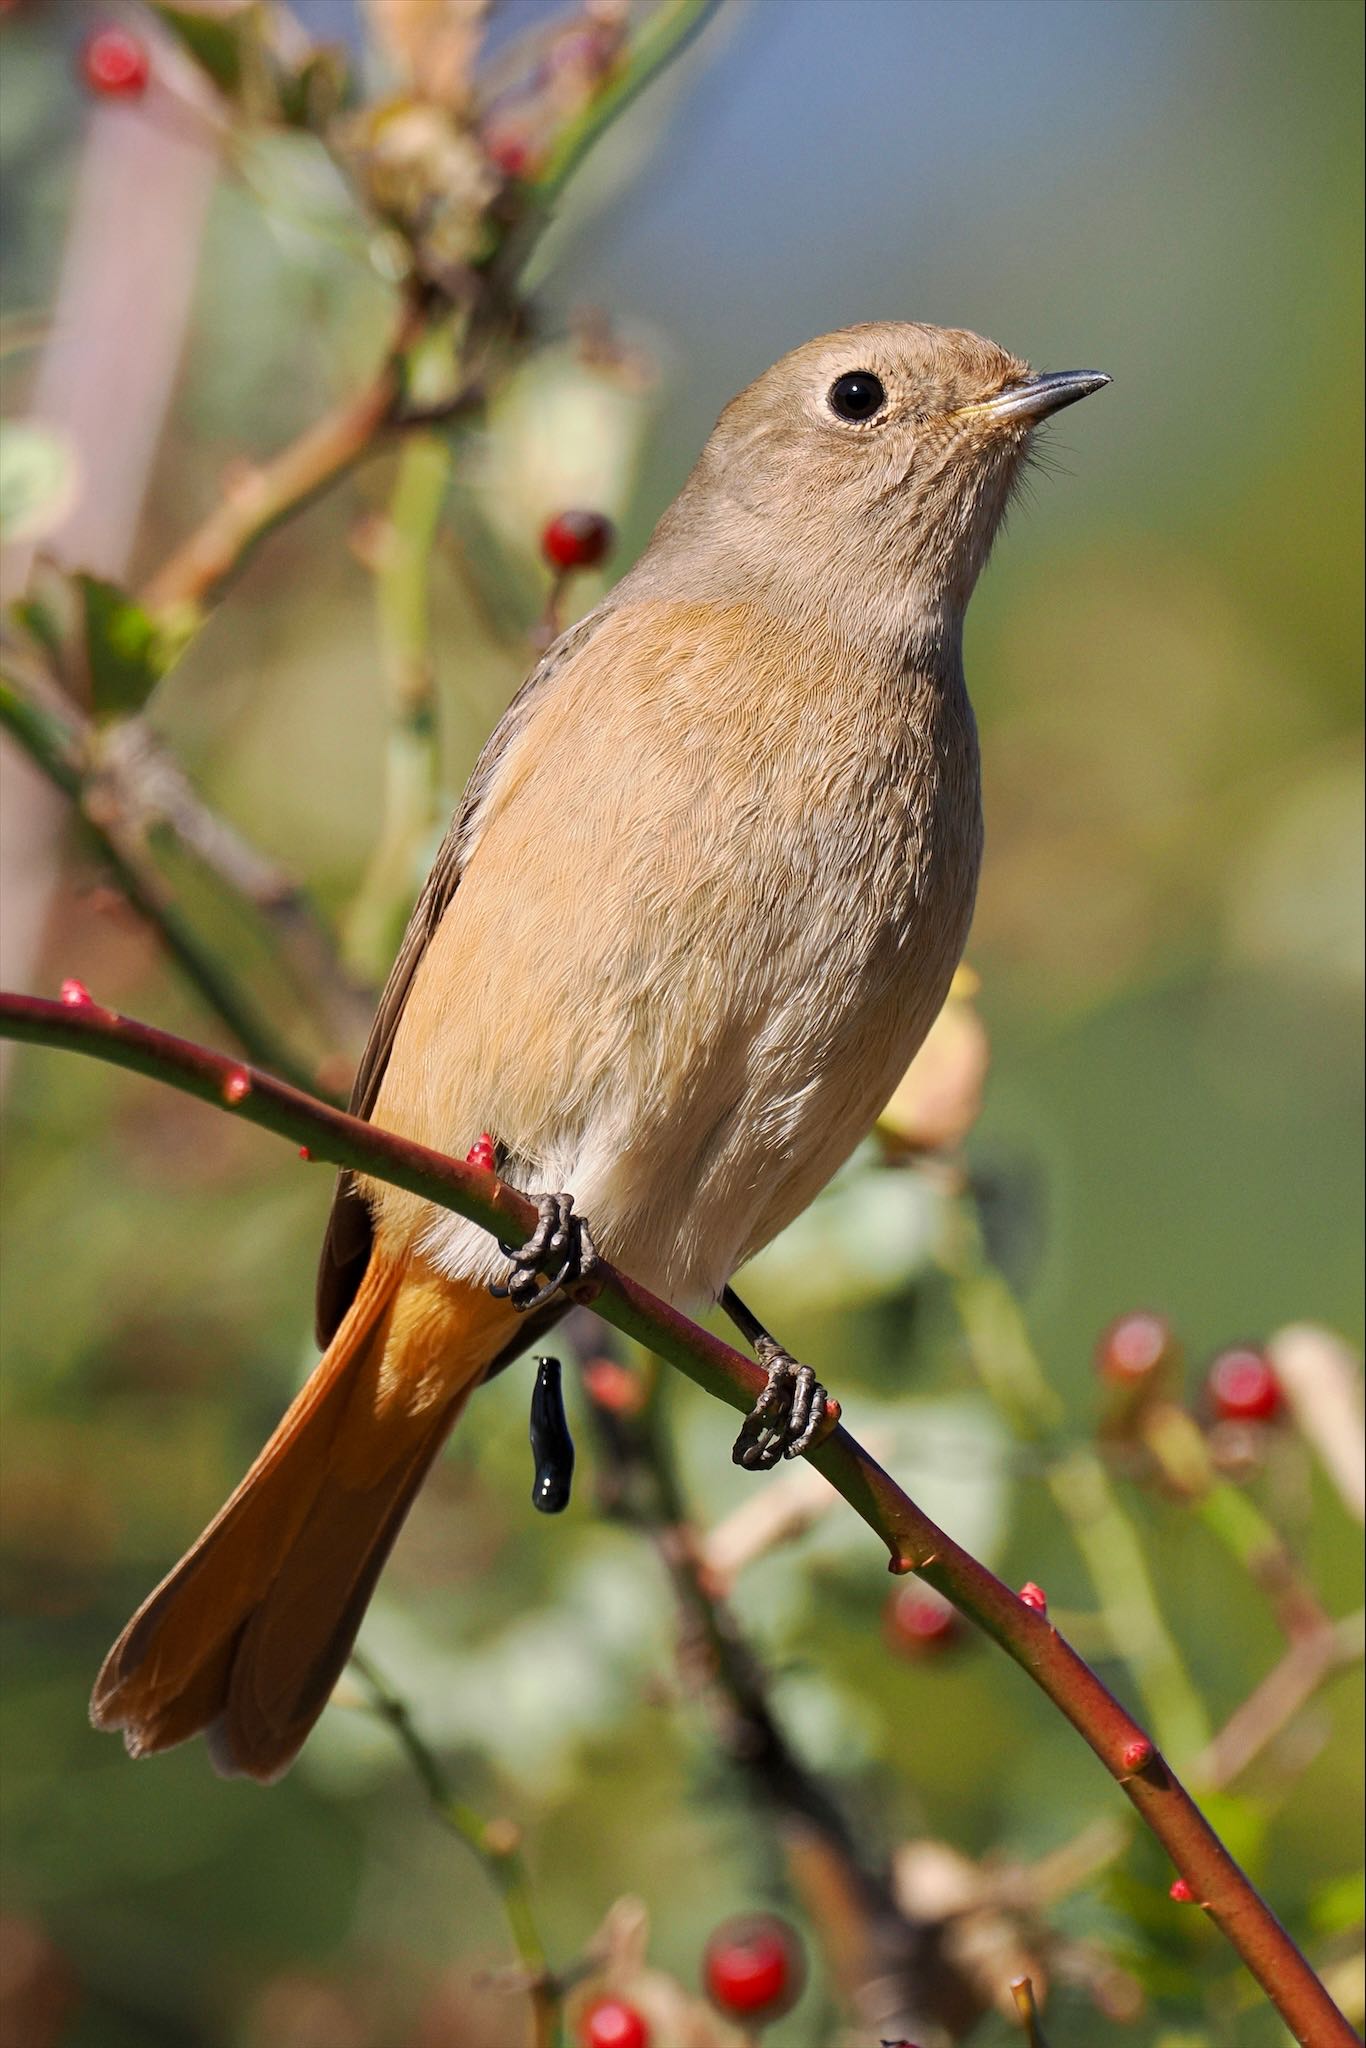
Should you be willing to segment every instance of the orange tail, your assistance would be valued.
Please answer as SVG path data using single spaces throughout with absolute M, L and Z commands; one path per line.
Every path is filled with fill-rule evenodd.
M 96 1727 L 122 1728 L 131 1755 L 164 1749 L 204 1730 L 216 1769 L 269 1782 L 287 1769 L 320 1714 L 350 1651 L 374 1585 L 414 1496 L 474 1385 L 508 1339 L 515 1314 L 480 1287 L 446 1281 L 420 1262 L 384 1260 L 376 1251 L 350 1309 L 316 1369 L 239 1487 L 190 1551 L 141 1607 L 110 1652 L 96 1682 L 90 1712 Z

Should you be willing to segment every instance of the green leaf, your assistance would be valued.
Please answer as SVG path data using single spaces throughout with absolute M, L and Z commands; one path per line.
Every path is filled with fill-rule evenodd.
M 1327 1936 L 1345 1933 L 1360 1925 L 1366 1914 L 1366 1878 L 1358 1871 L 1328 1881 L 1315 1891 L 1310 1901 L 1309 1914 L 1310 1923 L 1317 1934 Z
M 24 634 L 39 646 L 54 664 L 60 664 L 64 651 L 64 637 L 60 620 L 50 605 L 40 598 L 27 596 L 14 601 L 10 609 L 12 619 Z
M 9 617 L 20 632 L 40 651 L 58 678 L 66 678 L 77 608 L 70 580 L 47 556 L 39 552 L 30 566 L 22 592 L 9 606 Z
M 140 710 L 168 665 L 167 650 L 153 618 L 118 586 L 82 572 L 73 579 L 82 597 L 85 649 L 90 675 L 92 702 L 97 720 L 104 721 Z
M 152 0 L 153 11 L 220 91 L 232 97 L 240 90 L 244 73 L 244 37 L 255 29 L 255 8 L 244 8 L 226 13 L 206 13 L 194 8 L 172 5 L 169 0 Z
M 47 427 L 7 421 L 0 430 L 0 537 L 7 542 L 38 540 L 53 530 L 65 514 L 75 495 L 77 467 L 67 441 Z
M 357 98 L 356 82 L 344 50 L 334 45 L 325 45 L 315 49 L 296 70 L 279 69 L 275 81 L 282 119 L 288 126 L 310 130 L 319 130 L 335 115 L 355 103 Z

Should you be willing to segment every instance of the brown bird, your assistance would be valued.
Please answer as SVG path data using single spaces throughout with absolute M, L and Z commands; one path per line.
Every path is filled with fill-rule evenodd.
M 91 1716 L 141 1756 L 205 1731 L 216 1767 L 270 1781 L 290 1764 L 327 1701 L 411 1500 L 474 1388 L 568 1306 L 562 1288 L 591 1258 L 576 1209 L 610 1259 L 674 1302 L 725 1301 L 770 1367 L 769 1389 L 736 1444 L 740 1462 L 761 1465 L 805 1447 L 819 1428 L 825 1397 L 730 1293 L 730 1276 L 809 1202 L 876 1120 L 942 1004 L 970 926 L 982 844 L 977 739 L 960 657 L 963 615 L 1038 421 L 1109 381 L 1095 372 L 1044 374 L 966 331 L 889 322 L 820 337 L 786 356 L 728 407 L 637 566 L 541 659 L 485 746 L 413 916 L 364 1054 L 352 1107 L 382 1126 L 461 1158 L 488 1131 L 510 1184 L 548 1190 L 537 1235 L 511 1262 L 472 1224 L 387 1183 L 342 1179 L 318 1280 L 320 1364 L 229 1503 L 129 1624 L 100 1671 Z

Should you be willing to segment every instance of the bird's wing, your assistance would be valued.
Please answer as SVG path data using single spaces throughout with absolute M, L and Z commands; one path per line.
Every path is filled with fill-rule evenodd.
M 349 1104 L 351 1114 L 368 1119 L 373 1110 L 397 1030 L 419 964 L 457 890 L 480 805 L 510 744 L 518 737 L 534 707 L 567 663 L 582 650 L 610 609 L 604 604 L 573 626 L 551 646 L 521 686 L 482 751 L 415 906 L 380 1001 L 358 1069 Z M 339 1176 L 321 1253 L 316 1287 L 316 1336 L 324 1347 L 331 1339 L 351 1303 L 368 1264 L 372 1238 L 370 1211 L 347 1171 Z

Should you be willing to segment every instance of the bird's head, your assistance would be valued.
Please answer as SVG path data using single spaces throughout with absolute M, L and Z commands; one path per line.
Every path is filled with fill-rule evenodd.
M 1110 382 L 1099 372 L 1034 373 L 1026 363 L 972 332 L 912 323 L 869 323 L 816 338 L 783 357 L 725 408 L 684 496 L 724 525 L 729 507 L 738 545 L 749 549 L 751 572 L 795 581 L 812 594 L 827 590 L 843 620 L 883 611 L 931 630 L 955 630 L 999 525 L 1034 430 L 1048 416 Z

